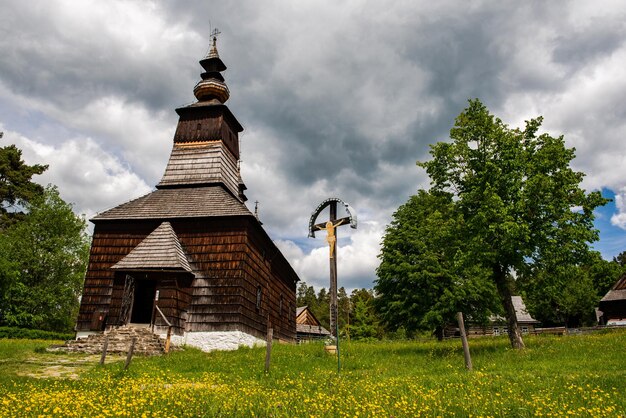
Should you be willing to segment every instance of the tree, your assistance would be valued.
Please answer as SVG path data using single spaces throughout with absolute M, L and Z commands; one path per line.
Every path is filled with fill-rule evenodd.
M 350 299 L 344 287 L 340 287 L 338 290 L 338 327 L 340 332 L 344 330 L 347 325 L 349 321 L 350 310 L 351 306 Z
M 590 251 L 584 261 L 577 264 L 564 264 L 557 262 L 552 263 L 547 261 L 532 267 L 529 278 L 522 276 L 518 281 L 521 289 L 525 294 L 526 306 L 533 317 L 546 325 L 560 325 L 565 324 L 570 327 L 595 324 L 595 309 L 599 301 L 626 270 L 616 262 L 604 260 L 598 252 Z
M 563 265 L 548 269 L 544 269 L 536 273 L 533 279 L 521 285 L 525 295 L 525 300 L 527 308 L 533 317 L 547 326 L 564 325 L 571 327 L 577 327 L 583 325 L 590 325 L 593 321 L 595 308 L 599 299 L 590 276 L 584 267 L 573 265 Z
M 317 297 L 317 303 L 313 310 L 314 314 L 323 326 L 328 328 L 330 323 L 330 294 L 326 289 L 322 287 L 318 292 Z
M 463 219 L 463 234 L 467 247 L 461 251 L 476 265 L 488 269 L 490 278 L 497 288 L 507 320 L 511 345 L 515 348 L 524 348 L 511 297 L 516 292 L 514 276 L 526 273 L 533 265 L 547 260 L 556 261 L 564 265 L 574 265 L 589 252 L 589 243 L 598 239 L 598 233 L 593 226 L 593 209 L 608 202 L 597 192 L 587 193 L 579 186 L 585 174 L 571 170 L 570 164 L 575 155 L 574 149 L 566 148 L 562 136 L 555 137 L 545 134 L 537 135 L 542 121 L 541 117 L 527 121 L 524 130 L 512 129 L 493 116 L 479 100 L 470 100 L 469 105 L 457 118 L 450 132 L 451 142 L 439 142 L 431 147 L 432 160 L 418 163 L 430 176 L 432 193 L 450 193 Z
M 614 257 L 613 256 L 613 261 L 621 266 L 626 266 L 626 251 L 622 251 L 620 254 Z
M 347 327 L 350 338 L 357 340 L 362 339 L 370 339 L 380 337 L 380 333 L 379 321 L 376 315 L 373 302 L 374 296 L 372 290 L 360 289 L 355 289 L 351 294 L 350 299 L 352 310 L 350 316 L 350 325 Z
M 84 219 L 75 215 L 71 206 L 63 201 L 55 187 L 47 186 L 42 196 L 35 196 L 30 201 L 25 203 L 26 215 L 22 220 L 9 226 L 0 236 L 0 324 L 57 331 L 66 331 L 71 330 L 76 316 L 89 252 L 89 238 L 86 232 L 86 223 Z
M 394 332 L 400 328 L 411 334 L 418 330 L 434 330 L 439 337 L 443 336 L 444 324 L 454 321 L 456 312 L 463 311 L 467 319 L 476 322 L 485 322 L 490 314 L 502 312 L 497 303 L 496 289 L 489 277 L 489 270 L 473 263 L 464 234 L 464 224 L 462 216 L 449 193 L 434 194 L 421 190 L 394 213 L 392 222 L 387 228 L 383 239 L 375 289 L 377 294 L 376 305 L 382 320 L 388 330 Z
M 306 282 L 301 282 L 298 287 L 297 292 L 297 305 L 300 307 L 304 306 L 308 306 L 312 309 L 316 307 L 318 303 L 317 302 L 317 298 L 313 286 L 307 286 Z
M 40 165 L 36 164 L 31 166 L 27 165 L 21 158 L 21 151 L 14 145 L 10 145 L 5 147 L 0 147 L 0 232 L 23 215 L 21 209 L 25 204 L 43 193 L 43 187 L 31 181 L 32 175 L 41 174 L 47 169 L 48 165 Z
M 604 260 L 599 252 L 593 251 L 590 255 L 590 259 L 586 266 L 586 268 L 593 282 L 598 298 L 601 299 L 612 287 L 622 275 L 626 273 L 626 266 L 623 262 L 625 259 L 626 253 L 621 253 L 611 261 Z

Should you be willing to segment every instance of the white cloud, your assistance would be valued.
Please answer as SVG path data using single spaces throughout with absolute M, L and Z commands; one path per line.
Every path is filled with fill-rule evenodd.
M 75 139 L 69 140 L 57 146 L 48 145 L 29 139 L 14 132 L 6 131 L 3 140 L 14 144 L 22 150 L 22 157 L 27 164 L 49 164 L 49 169 L 39 176 L 35 176 L 33 180 L 44 185 L 50 183 L 58 186 L 62 198 L 69 203 L 73 203 L 76 211 L 90 217 L 97 213 L 109 208 L 114 203 L 120 203 L 149 192 L 151 188 L 117 158 L 104 150 L 89 138 Z
M 371 287 L 372 274 L 379 264 L 378 256 L 381 242 L 385 227 L 374 221 L 360 222 L 357 229 L 353 230 L 347 227 L 338 229 L 338 236 L 347 237 L 339 240 L 337 252 L 337 264 L 338 286 L 346 288 L 349 293 L 354 288 Z M 317 288 L 329 286 L 329 251 L 324 234 L 320 234 L 315 240 L 319 246 L 306 253 L 292 241 L 278 240 L 276 243 L 304 282 Z
M 626 230 L 626 187 L 625 187 L 615 194 L 615 205 L 619 213 L 614 214 L 611 218 L 611 224 L 612 224 L 622 229 Z

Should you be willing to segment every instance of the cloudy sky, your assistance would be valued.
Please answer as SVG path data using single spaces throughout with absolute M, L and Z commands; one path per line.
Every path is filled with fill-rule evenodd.
M 358 211 L 359 229 L 340 228 L 339 283 L 347 288 L 372 287 L 382 234 L 395 209 L 419 188 L 429 187 L 426 175 L 414 162 L 428 158 L 429 144 L 447 139 L 449 129 L 470 98 L 479 97 L 491 111 L 512 126 L 522 126 L 524 120 L 543 114 L 545 132 L 564 135 L 567 145 L 578 149 L 574 167 L 586 173 L 585 189 L 599 189 L 615 201 L 597 212 L 601 241 L 594 246 L 608 259 L 626 249 L 626 147 L 622 138 L 626 131 L 626 5 L 621 1 L 520 2 L 452 1 L 166 1 L 47 1 L 0 0 L 0 130 L 5 133 L 0 145 L 18 144 L 27 163 L 46 163 L 51 166 L 38 182 L 58 184 L 62 197 L 87 217 L 150 191 L 161 177 L 170 152 L 177 119 L 174 108 L 194 102 L 192 90 L 202 70 L 198 63 L 208 50 L 211 27 L 221 30 L 217 48 L 228 69 L 224 74 L 232 95 L 227 104 L 246 130 L 242 134 L 242 170 L 251 209 L 258 199 L 263 224 L 304 281 L 315 286 L 328 286 L 327 249 L 323 238 L 307 239 L 308 218 L 315 207 L 327 197 L 338 196 Z

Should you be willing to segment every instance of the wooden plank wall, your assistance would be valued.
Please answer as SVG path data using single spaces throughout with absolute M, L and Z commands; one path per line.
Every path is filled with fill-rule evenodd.
M 187 330 L 192 331 L 222 331 L 239 330 L 263 339 L 267 333 L 268 313 L 277 338 L 292 342 L 295 338 L 295 283 L 290 287 L 284 277 L 279 276 L 270 267 L 269 259 L 262 255 L 277 251 L 274 245 L 266 236 L 267 242 L 260 244 L 253 243 L 254 239 L 249 238 L 254 234 L 255 219 L 238 218 L 230 220 L 205 220 L 201 222 L 187 221 L 174 221 L 173 226 L 181 243 L 207 277 L 194 280 L 192 300 L 187 321 Z M 261 307 L 257 309 L 257 290 L 260 285 L 262 290 Z M 289 316 L 290 305 L 292 312 Z M 275 260 L 280 261 L 281 256 Z
M 117 324 L 123 288 L 123 277 L 115 278 L 115 272 L 109 268 L 126 255 L 161 223 L 157 221 L 150 222 L 134 223 L 110 222 L 105 224 L 99 223 L 95 225 L 89 260 L 76 328 L 79 331 L 90 330 L 93 314 L 99 312 L 108 312 L 107 324 Z
M 189 306 L 192 298 L 191 279 L 184 274 L 180 273 L 174 274 L 162 274 L 157 283 L 157 290 L 159 290 L 159 299 L 157 303 L 159 307 L 173 326 L 173 332 L 178 335 L 182 335 L 185 330 Z M 166 324 L 158 313 L 155 317 L 155 325 L 158 326 L 166 327 Z
M 282 255 L 253 218 L 239 218 L 211 219 L 170 220 L 179 240 L 204 277 L 195 278 L 189 288 L 182 286 L 177 287 L 163 276 L 158 287 L 160 291 L 159 305 L 169 319 L 173 319 L 176 325 L 175 332 L 190 331 L 227 331 L 238 330 L 263 338 L 267 333 L 268 318 L 274 329 L 275 338 L 290 341 L 295 340 L 295 294 L 297 277 Z M 128 223 L 120 222 L 101 222 L 96 225 L 82 302 L 77 323 L 77 330 L 89 330 L 94 312 L 108 311 L 108 324 L 117 324 L 121 302 L 125 274 L 116 274 L 109 268 L 127 254 L 159 225 L 161 221 L 133 221 Z M 260 286 L 262 291 L 261 306 L 257 309 L 257 290 Z

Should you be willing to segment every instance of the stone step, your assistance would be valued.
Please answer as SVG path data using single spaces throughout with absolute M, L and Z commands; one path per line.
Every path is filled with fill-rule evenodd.
M 160 336 L 153 334 L 149 328 L 125 326 L 110 329 L 101 334 L 93 334 L 83 339 L 67 341 L 65 345 L 55 349 L 73 352 L 82 352 L 94 354 L 101 353 L 104 343 L 108 337 L 107 353 L 127 353 L 130 348 L 133 338 L 136 338 L 134 353 L 141 355 L 159 355 L 164 353 L 165 343 Z

